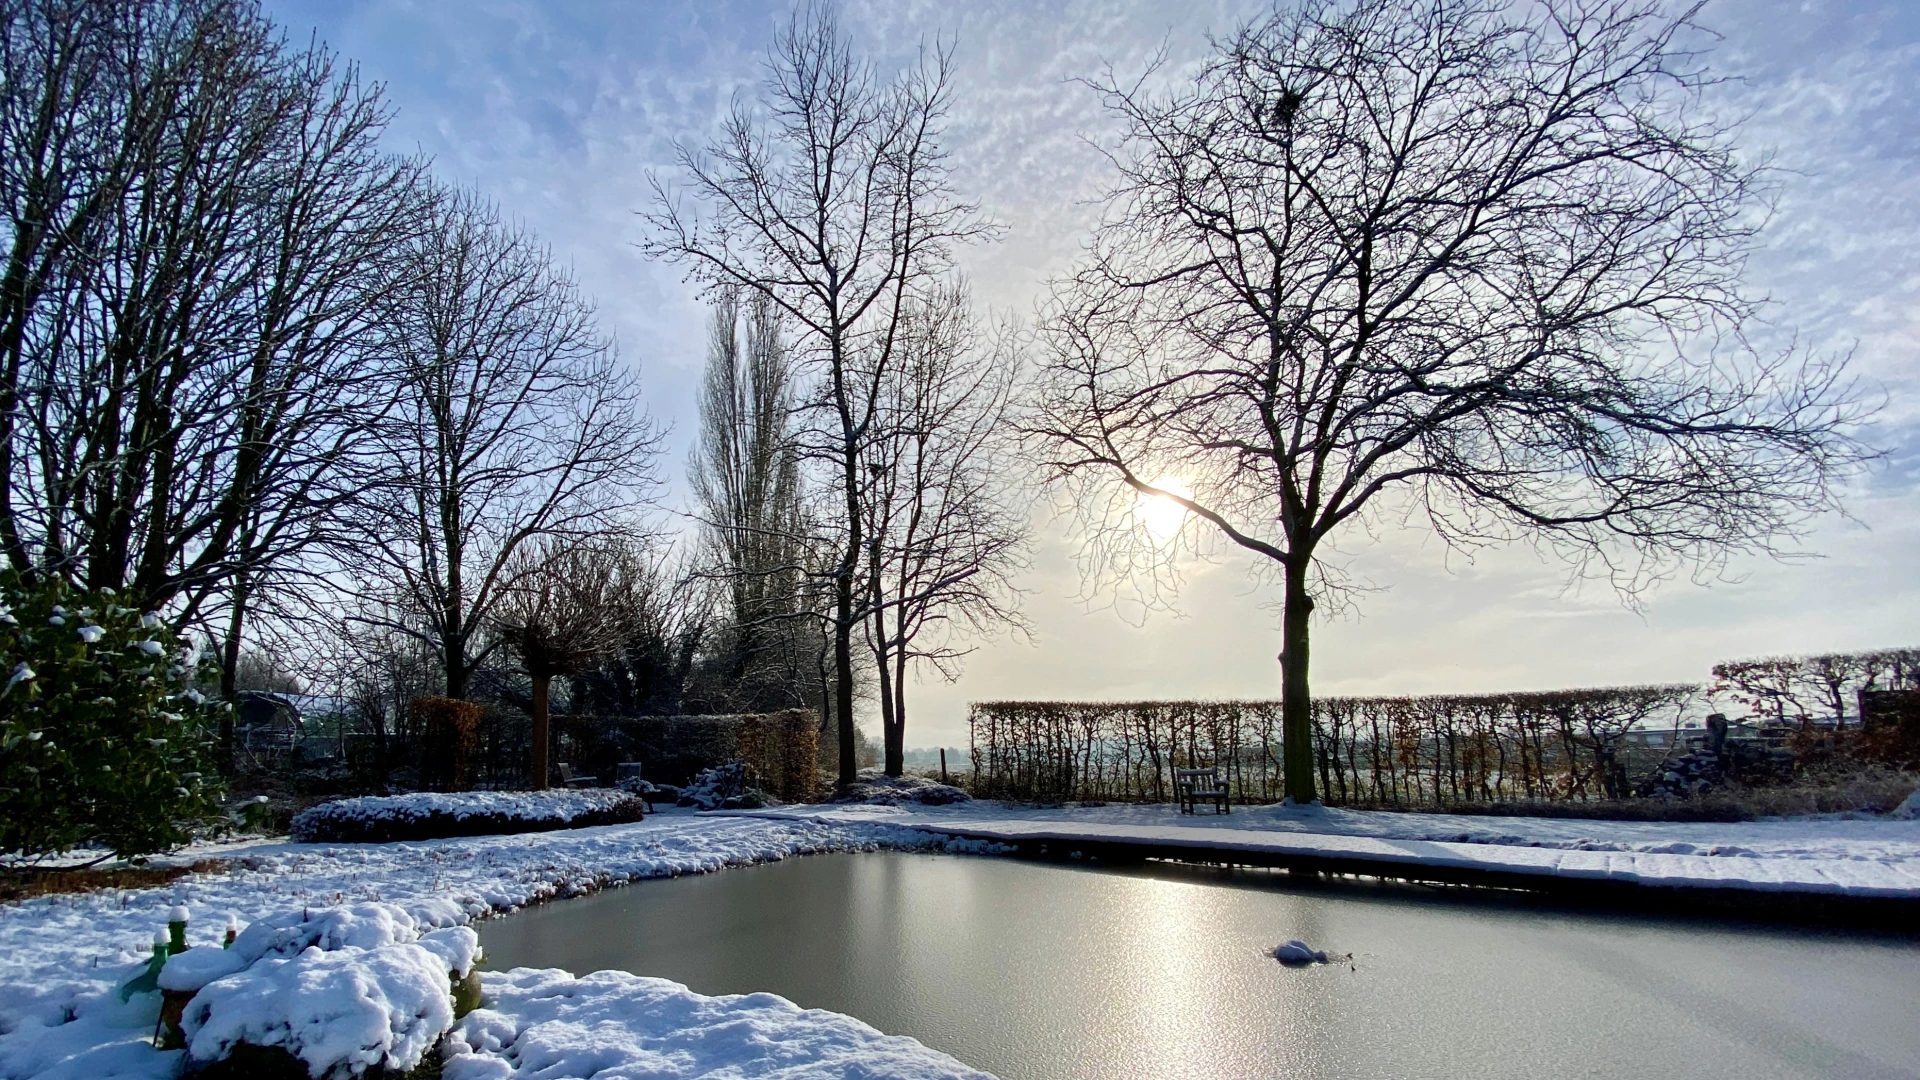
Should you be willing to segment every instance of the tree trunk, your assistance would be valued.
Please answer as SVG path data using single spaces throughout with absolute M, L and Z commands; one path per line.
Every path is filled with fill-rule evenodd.
M 1311 560 L 1303 555 L 1285 565 L 1285 588 L 1283 622 L 1283 648 L 1280 655 L 1283 677 L 1282 715 L 1284 794 L 1297 805 L 1316 801 L 1309 684 L 1309 628 L 1314 602 L 1307 589 L 1307 568 Z
M 835 682 L 834 693 L 838 747 L 839 785 L 844 788 L 854 783 L 857 777 L 856 737 L 853 710 L 852 661 L 852 614 L 851 577 L 842 573 L 837 582 L 836 611 L 834 646 Z
M 237 673 L 248 593 L 246 575 L 242 574 L 235 580 L 228 626 L 221 658 L 220 691 L 222 698 L 231 706 L 223 712 L 219 723 L 220 771 L 224 774 L 232 773 L 235 754 L 235 716 L 237 709 Z
M 550 725 L 549 700 L 550 676 L 537 674 L 532 676 L 532 701 L 531 710 L 532 720 L 530 780 L 529 787 L 533 790 L 546 790 L 549 786 L 550 764 Z
M 887 639 L 884 607 L 874 612 L 874 624 L 878 645 L 875 651 L 882 727 L 883 755 L 883 769 L 886 775 L 897 776 L 902 773 L 897 746 L 897 726 L 894 691 L 890 664 L 891 648 Z
M 904 774 L 904 759 L 905 703 L 905 683 L 907 671 L 906 635 L 903 628 L 899 634 L 899 645 L 894 655 L 892 726 L 886 747 L 888 775 L 899 776 Z

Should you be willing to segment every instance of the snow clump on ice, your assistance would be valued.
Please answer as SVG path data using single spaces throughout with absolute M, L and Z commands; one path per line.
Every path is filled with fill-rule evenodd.
M 1295 939 L 1276 947 L 1271 954 L 1283 964 L 1300 965 L 1315 963 L 1324 963 L 1328 961 L 1328 954 L 1323 950 L 1316 950 L 1302 941 Z

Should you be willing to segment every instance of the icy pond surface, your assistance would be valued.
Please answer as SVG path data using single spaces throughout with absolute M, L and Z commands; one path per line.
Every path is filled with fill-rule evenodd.
M 747 869 L 634 885 L 478 924 L 491 967 L 556 966 L 581 974 L 607 967 L 674 979 L 708 995 L 769 990 L 802 1004 L 852 1014 L 891 1034 L 907 1034 L 1007 1080 L 1084 1078 L 1453 1077 L 1920 1077 L 1920 941 L 1625 914 L 1595 914 L 1392 888 L 1301 886 L 1274 875 L 1193 869 L 1097 870 L 991 858 L 882 853 L 808 857 Z M 1354 962 L 1287 969 L 1266 953 L 1294 937 Z

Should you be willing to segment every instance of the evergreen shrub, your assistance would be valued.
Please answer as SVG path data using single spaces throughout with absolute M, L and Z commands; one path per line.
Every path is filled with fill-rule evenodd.
M 123 605 L 111 590 L 77 590 L 55 575 L 0 574 L 0 678 L 6 681 L 0 692 L 0 858 L 29 861 L 83 847 L 100 847 L 123 859 L 176 848 L 220 816 L 221 787 L 214 764 L 220 720 L 228 706 L 203 695 L 197 687 L 210 681 L 212 669 L 154 616 Z

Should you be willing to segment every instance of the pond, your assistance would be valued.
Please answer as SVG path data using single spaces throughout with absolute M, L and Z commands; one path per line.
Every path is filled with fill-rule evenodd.
M 1006 1080 L 1149 1077 L 1853 1077 L 1920 1077 L 1920 943 L 1913 939 L 1557 908 L 1454 890 L 1304 884 L 1274 873 L 1167 866 L 1118 870 L 963 856 L 878 853 L 799 858 L 765 866 L 635 885 L 528 910 L 479 926 L 491 967 L 614 968 L 668 978 L 709 994 L 773 991 L 803 1005 L 852 1014 L 888 1033 L 909 1035 Z M 1296 936 L 1332 953 L 1353 953 L 1353 962 L 1287 969 L 1266 951 Z

